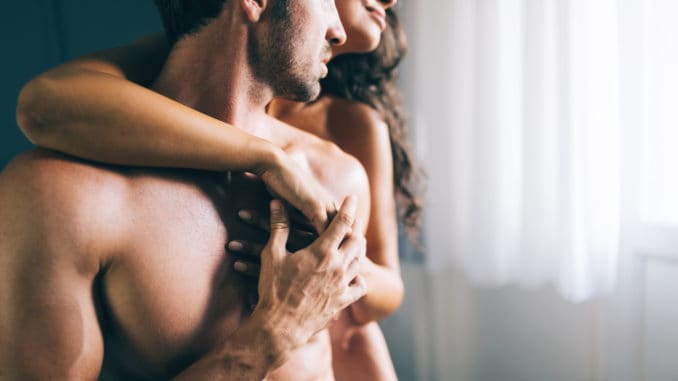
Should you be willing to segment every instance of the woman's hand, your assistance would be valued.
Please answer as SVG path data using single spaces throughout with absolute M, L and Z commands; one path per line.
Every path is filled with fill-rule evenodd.
M 233 266 L 234 270 L 244 275 L 250 276 L 255 278 L 259 276 L 260 268 L 260 259 L 261 253 L 265 245 L 263 242 L 267 239 L 270 233 L 269 215 L 255 210 L 240 210 L 238 213 L 239 218 L 248 225 L 257 229 L 261 234 L 261 242 L 241 240 L 233 240 L 228 242 L 227 246 L 227 250 L 233 254 L 236 259 Z M 293 223 L 290 229 L 286 247 L 288 251 L 295 252 L 308 246 L 319 237 L 310 227 L 300 223 Z
M 300 211 L 311 223 L 318 233 L 323 232 L 331 219 L 337 212 L 337 203 L 335 198 L 310 174 L 303 169 L 283 151 L 279 150 L 270 160 L 259 168 L 255 169 L 254 173 L 264 182 L 274 198 L 281 198 Z

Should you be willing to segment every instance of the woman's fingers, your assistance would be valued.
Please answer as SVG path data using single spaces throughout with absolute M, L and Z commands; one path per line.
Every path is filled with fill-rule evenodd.
M 241 260 L 236 260 L 233 265 L 235 271 L 244 275 L 252 277 L 258 277 L 260 272 L 260 266 L 258 263 Z
M 300 226 L 293 222 L 287 243 L 288 249 L 293 252 L 301 249 L 311 244 L 318 236 L 313 230 L 313 228 L 308 226 Z M 268 216 L 263 215 L 257 211 L 253 210 L 240 210 L 238 213 L 239 217 L 246 223 L 251 226 L 264 232 L 270 232 L 270 226 L 268 223 Z
M 256 211 L 252 210 L 243 209 L 238 211 L 238 215 L 241 220 L 254 227 L 267 232 L 270 232 L 270 224 L 267 216 L 261 214 Z
M 247 255 L 255 257 L 259 257 L 265 245 L 258 243 L 252 242 L 239 240 L 229 241 L 227 246 L 228 250 L 242 255 Z
M 246 223 L 261 230 L 268 231 L 270 226 L 268 222 L 268 216 L 256 210 L 246 209 L 242 209 L 238 211 L 238 215 L 241 220 Z M 295 210 L 287 214 L 293 228 L 305 234 L 315 234 L 313 226 L 309 224 L 305 217 Z

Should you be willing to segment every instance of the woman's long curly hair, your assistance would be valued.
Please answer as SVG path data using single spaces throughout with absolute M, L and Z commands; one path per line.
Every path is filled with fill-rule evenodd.
M 415 159 L 410 146 L 402 102 L 397 85 L 397 68 L 406 52 L 406 38 L 397 16 L 392 10 L 388 9 L 386 13 L 387 26 L 382 35 L 381 41 L 377 49 L 371 53 L 345 54 L 334 58 L 328 65 L 328 76 L 321 81 L 323 95 L 330 95 L 367 104 L 378 112 L 388 126 L 393 162 L 394 187 L 400 217 L 406 227 L 410 240 L 416 244 L 421 221 L 422 203 L 421 199 L 423 174 Z

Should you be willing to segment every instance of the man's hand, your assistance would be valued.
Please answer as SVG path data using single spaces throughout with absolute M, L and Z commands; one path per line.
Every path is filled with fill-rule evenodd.
M 296 164 L 285 152 L 281 152 L 272 163 L 268 163 L 265 167 L 259 168 L 253 172 L 266 184 L 268 189 L 274 196 L 283 199 L 300 211 L 310 221 L 317 232 L 321 233 L 327 226 L 337 212 L 336 199 L 313 177 Z
M 261 259 L 261 269 L 258 288 L 259 294 L 259 302 L 255 310 L 259 314 L 270 317 L 268 323 L 272 330 L 281 333 L 295 348 L 306 343 L 312 335 L 326 327 L 328 323 L 337 313 L 366 294 L 366 285 L 364 279 L 359 275 L 362 261 L 365 256 L 365 238 L 359 233 L 352 233 L 362 231 L 361 221 L 354 221 L 356 206 L 356 197 L 347 197 L 337 215 L 319 238 L 306 248 L 291 254 L 286 251 L 285 247 L 289 232 L 289 222 L 282 203 L 274 199 L 271 204 L 271 235 L 268 243 L 263 249 Z

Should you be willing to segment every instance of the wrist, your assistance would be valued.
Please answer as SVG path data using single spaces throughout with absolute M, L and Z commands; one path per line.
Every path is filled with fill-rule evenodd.
M 279 147 L 265 140 L 261 139 L 260 145 L 253 151 L 256 152 L 255 159 L 255 167 L 252 169 L 255 174 L 260 177 L 265 174 L 271 171 L 283 167 L 287 154 Z
M 280 314 L 258 306 L 253 312 L 251 316 L 241 325 L 238 339 L 233 342 L 236 346 L 240 345 L 244 348 L 256 348 L 253 354 L 258 357 L 258 366 L 271 370 L 277 368 L 285 362 L 291 352 L 301 344 L 293 333 L 293 324 L 287 324 L 291 322 Z

